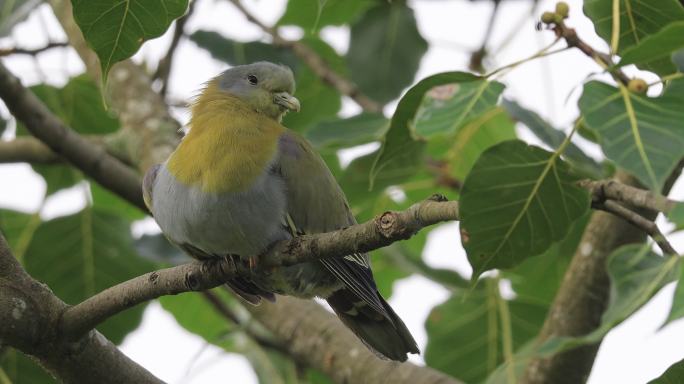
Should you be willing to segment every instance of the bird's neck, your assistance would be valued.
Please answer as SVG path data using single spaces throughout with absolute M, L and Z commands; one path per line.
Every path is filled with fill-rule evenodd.
M 206 192 L 212 193 L 237 192 L 247 190 L 267 169 L 277 152 L 278 140 L 285 128 L 275 121 L 257 113 L 239 100 L 229 96 L 209 92 L 205 89 L 192 108 L 192 115 L 189 132 L 168 160 L 167 166 L 172 175 L 180 182 L 186 185 L 197 187 Z

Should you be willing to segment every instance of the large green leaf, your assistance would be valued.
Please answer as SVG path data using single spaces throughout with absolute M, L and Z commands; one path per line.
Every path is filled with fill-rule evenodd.
M 29 214 L 19 212 L 5 209 L 0 209 L 0 230 L 7 241 L 16 258 L 21 261 L 37 227 L 41 224 L 39 213 Z
M 49 384 L 56 383 L 56 380 L 51 376 L 41 367 L 21 352 L 9 348 L 0 355 L 0 383 L 6 384 Z
M 551 125 L 535 112 L 524 108 L 515 102 L 503 99 L 502 105 L 513 118 L 524 124 L 543 142 L 551 148 L 557 149 L 566 138 L 565 134 Z M 579 170 L 595 178 L 599 178 L 604 177 L 601 166 L 588 156 L 578 147 L 574 143 L 570 142 L 565 149 L 563 155 L 568 161 L 577 166 Z
M 153 265 L 138 257 L 133 248 L 133 241 L 130 231 L 130 223 L 117 216 L 90 207 L 76 214 L 51 220 L 43 223 L 38 227 L 27 250 L 25 257 L 25 268 L 32 276 L 48 285 L 58 297 L 70 304 L 75 304 L 111 286 L 150 271 Z M 115 343 L 120 342 L 127 333 L 136 328 L 140 321 L 144 307 L 142 305 L 127 310 L 109 319 L 96 328 Z
M 660 98 L 652 98 L 630 92 L 623 88 L 619 89 L 597 81 L 588 82 L 579 101 L 579 106 L 584 116 L 586 124 L 600 136 L 600 143 L 605 155 L 619 166 L 631 172 L 652 189 L 660 190 L 664 182 L 684 155 L 684 111 L 681 107 L 684 103 L 684 79 L 671 81 Z
M 123 0 L 119 1 L 105 0 L 72 0 L 74 19 L 81 30 L 86 41 L 98 56 L 101 66 L 103 83 L 104 83 L 113 64 L 131 57 L 145 41 L 162 35 L 167 29 L 173 20 L 183 15 L 188 5 L 188 0 Z
M 543 253 L 554 243 L 565 237 L 573 222 L 583 215 L 589 207 L 589 197 L 586 191 L 576 186 L 577 176 L 571 173 L 565 163 L 556 155 L 520 141 L 507 141 L 490 148 L 482 154 L 465 180 L 461 193 L 460 208 L 462 241 L 474 270 L 473 279 L 477 278 L 483 271 L 494 268 L 507 268 L 517 265 L 527 258 Z
M 676 0 L 658 0 L 657 3 L 651 0 L 620 0 L 620 36 L 618 54 L 622 54 L 627 49 L 638 44 L 647 37 L 654 34 L 670 23 L 684 20 L 684 7 Z M 606 41 L 611 41 L 613 19 L 612 14 L 613 0 L 585 0 L 584 5 L 584 12 L 594 23 L 597 34 Z M 646 68 L 660 74 L 673 72 L 673 66 L 669 59 L 651 60 Z
M 448 374 L 469 383 L 475 383 L 483 381 L 491 371 L 503 362 L 503 341 L 502 322 L 506 318 L 502 316 L 500 298 L 496 291 L 498 287 L 494 279 L 488 279 L 483 283 L 488 287 L 464 294 L 454 294 L 449 300 L 433 309 L 427 318 L 426 327 L 428 342 L 425 352 L 425 359 L 427 364 Z M 543 323 L 546 311 L 546 307 L 514 300 L 507 302 L 510 316 L 511 342 L 515 350 L 535 336 Z
M 419 136 L 427 138 L 438 135 L 448 135 L 453 134 L 474 118 L 478 117 L 495 106 L 504 87 L 502 83 L 482 79 L 478 81 L 450 84 L 439 86 L 427 92 L 416 115 L 414 125 L 415 133 Z
M 288 0 L 286 11 L 277 23 L 279 25 L 296 25 L 302 27 L 306 32 L 315 33 L 323 27 L 329 25 L 340 25 L 347 24 L 352 22 L 369 7 L 376 3 L 372 0 Z
M 672 54 L 672 60 L 677 68 L 678 72 L 684 72 L 684 49 L 682 49 Z
M 382 104 L 398 97 L 400 92 L 412 82 L 423 55 L 427 50 L 428 44 L 419 33 L 413 12 L 403 1 L 384 2 L 369 10 L 355 23 L 351 27 L 351 37 L 349 49 L 346 56 L 352 79 L 366 95 Z
M 316 148 L 346 148 L 378 140 L 383 136 L 389 125 L 389 120 L 380 114 L 366 113 L 361 114 L 348 118 L 323 121 L 318 123 L 306 132 L 305 136 Z
M 658 255 L 653 252 L 650 244 L 630 244 L 617 249 L 609 258 L 607 268 L 611 283 L 610 297 L 608 307 L 602 316 L 601 323 L 597 329 L 586 335 L 578 337 L 561 337 L 551 338 L 541 345 L 539 352 L 545 355 L 556 353 L 585 344 L 593 344 L 599 342 L 611 329 L 619 324 L 640 308 L 656 293 L 664 286 L 678 277 L 680 266 L 679 257 L 673 256 L 665 258 Z
M 622 66 L 630 64 L 635 64 L 641 67 L 653 69 L 659 74 L 664 75 L 669 74 L 676 71 L 676 66 L 669 60 L 674 52 L 684 47 L 684 20 L 677 22 L 671 23 L 656 33 L 645 37 L 643 40 L 636 45 L 625 50 L 619 63 L 618 66 Z
M 681 268 L 680 273 L 674 295 L 671 308 L 668 316 L 663 325 L 663 326 L 668 324 L 673 321 L 684 317 L 684 279 L 682 275 L 684 274 L 684 268 Z
M 416 140 L 413 125 L 416 114 L 426 92 L 436 86 L 453 83 L 463 84 L 463 83 L 484 81 L 481 77 L 462 72 L 444 72 L 425 78 L 410 88 L 400 101 L 390 123 L 390 127 L 386 134 L 381 148 L 376 157 L 370 176 L 371 182 L 375 181 L 382 174 L 389 173 L 399 177 L 407 178 L 422 168 L 422 158 L 424 146 L 424 142 Z
M 684 360 L 680 360 L 680 361 L 672 365 L 661 375 L 657 378 L 648 382 L 648 384 L 678 384 L 684 382 Z

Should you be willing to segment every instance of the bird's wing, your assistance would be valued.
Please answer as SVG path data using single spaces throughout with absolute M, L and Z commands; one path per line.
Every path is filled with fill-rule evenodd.
M 288 213 L 298 233 L 319 233 L 339 229 L 356 223 L 342 190 L 322 159 L 304 138 L 289 129 L 279 137 L 279 158 L 275 165 L 275 171 L 282 175 L 286 185 Z M 351 291 L 379 313 L 387 317 L 387 313 L 379 298 L 367 255 L 358 253 L 339 258 L 322 259 L 321 263 Z
M 161 167 L 160 163 L 153 166 L 145 173 L 142 184 L 143 192 L 143 197 L 145 204 L 150 212 L 152 212 L 152 206 L 153 202 L 152 199 L 153 191 L 153 187 L 155 183 L 157 175 Z

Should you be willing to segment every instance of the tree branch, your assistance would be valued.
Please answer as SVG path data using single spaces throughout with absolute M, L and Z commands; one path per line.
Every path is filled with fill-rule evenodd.
M 586 179 L 579 182 L 580 186 L 590 191 L 592 195 L 592 200 L 597 203 L 603 202 L 608 199 L 617 201 L 628 204 L 635 207 L 645 209 L 656 212 L 668 213 L 678 202 L 656 193 L 620 183 L 615 180 L 603 180 L 595 181 Z
M 0 338 L 4 345 L 8 345 L 32 356 L 49 372 L 63 383 L 81 383 L 88 382 L 108 384 L 123 383 L 162 383 L 160 380 L 119 351 L 118 348 L 97 331 L 92 331 L 75 340 L 67 340 L 56 332 L 59 316 L 67 306 L 52 293 L 48 287 L 31 278 L 23 269 L 12 254 L 2 234 L 0 234 L 0 309 Z
M 336 89 L 340 93 L 349 97 L 357 103 L 364 111 L 371 112 L 381 112 L 382 106 L 361 92 L 357 85 L 335 72 L 325 61 L 321 56 L 308 46 L 298 41 L 287 40 L 280 36 L 276 28 L 270 27 L 264 24 L 247 10 L 241 3 L 240 0 L 230 0 L 241 13 L 251 22 L 256 25 L 272 37 L 274 45 L 289 47 L 293 52 L 297 56 L 321 79 Z
M 57 155 L 46 145 L 42 142 L 32 137 L 18 137 L 11 141 L 0 141 L 0 163 L 13 163 L 22 162 L 46 164 L 62 163 L 62 159 Z
M 191 291 L 202 291 L 222 285 L 229 279 L 237 275 L 249 275 L 260 271 L 314 261 L 322 258 L 339 257 L 358 252 L 365 252 L 386 246 L 396 241 L 409 238 L 424 227 L 445 221 L 458 219 L 458 202 L 446 202 L 442 199 L 430 199 L 413 205 L 403 212 L 386 212 L 372 220 L 335 231 L 301 236 L 276 243 L 267 253 L 253 258 L 251 262 L 236 262 L 228 258 L 203 262 L 198 261 L 145 274 L 109 288 L 66 310 L 62 317 L 61 330 L 67 335 L 74 337 L 81 335 L 115 314 L 140 303 L 165 295 L 170 295 Z
M 22 121 L 30 132 L 48 146 L 57 154 L 74 165 L 102 185 L 127 199 L 141 209 L 146 210 L 144 203 L 141 196 L 139 178 L 135 172 L 115 158 L 108 154 L 103 147 L 93 145 L 65 125 L 49 111 L 47 107 L 11 73 L 0 62 L 0 96 L 10 111 L 18 120 Z
M 195 0 L 190 1 L 188 9 L 185 15 L 176 20 L 172 39 L 166 54 L 159 62 L 156 71 L 152 77 L 152 80 L 159 80 L 163 83 L 159 93 L 164 97 L 167 94 L 169 77 L 171 70 L 174 55 L 181 38 L 184 34 L 184 28 L 187 21 L 191 16 L 194 11 L 195 4 L 198 2 Z
M 658 245 L 665 255 L 678 255 L 676 251 L 661 232 L 658 227 L 654 222 L 627 208 L 612 200 L 609 200 L 602 203 L 592 205 L 597 208 L 613 214 L 625 220 L 648 234 Z
M 0 56 L 7 56 L 15 54 L 19 54 L 30 55 L 34 56 L 38 54 L 53 48 L 61 47 L 65 47 L 69 46 L 69 42 L 51 42 L 44 46 L 34 49 L 18 48 L 20 47 L 8 48 L 0 49 Z

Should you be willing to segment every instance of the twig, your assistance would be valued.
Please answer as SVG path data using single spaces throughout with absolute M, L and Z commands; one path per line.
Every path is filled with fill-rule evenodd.
M 114 157 L 108 154 L 102 146 L 93 145 L 61 122 L 33 93 L 24 87 L 21 82 L 0 62 L 0 95 L 10 111 L 18 120 L 22 121 L 30 132 L 52 149 L 56 153 L 71 163 L 105 187 L 115 192 L 140 208 L 146 210 L 141 194 L 140 178 L 133 170 Z
M 253 15 L 243 6 L 239 0 L 230 0 L 239 11 L 251 22 L 256 25 L 271 36 L 274 44 L 290 48 L 318 77 L 336 89 L 340 93 L 349 97 L 357 103 L 364 111 L 371 112 L 379 112 L 382 110 L 381 105 L 361 92 L 357 85 L 337 73 L 325 62 L 321 56 L 308 46 L 298 41 L 287 40 L 280 36 L 277 30 L 264 24 Z
M 631 224 L 639 228 L 650 236 L 658 245 L 665 255 L 676 255 L 678 254 L 660 231 L 656 224 L 637 213 L 627 208 L 612 200 L 608 200 L 602 203 L 593 204 L 594 207 L 616 215 L 622 218 Z
M 160 95 L 165 96 L 168 89 L 168 82 L 174 55 L 181 38 L 184 34 L 184 28 L 188 20 L 193 13 L 197 0 L 195 0 L 190 2 L 188 9 L 185 15 L 176 20 L 172 39 L 166 54 L 159 62 L 156 71 L 152 77 L 152 80 L 159 80 L 162 82 L 162 86 L 160 90 Z
M 5 56 L 16 54 L 21 54 L 34 56 L 38 54 L 53 48 L 61 47 L 65 47 L 69 46 L 69 42 L 51 42 L 46 45 L 42 47 L 31 49 L 15 47 L 13 48 L 4 48 L 0 49 L 0 57 Z
M 483 64 L 483 60 L 487 55 L 487 46 L 491 37 L 493 30 L 495 22 L 496 17 L 498 13 L 500 2 L 502 0 L 493 0 L 493 9 L 490 15 L 484 37 L 479 49 L 473 52 L 470 57 L 469 68 L 474 71 L 479 73 L 483 73 L 485 72 Z
M 396 241 L 409 238 L 424 227 L 448 220 L 458 220 L 458 202 L 446 202 L 438 196 L 416 204 L 401 212 L 386 212 L 370 221 L 331 232 L 302 236 L 276 243 L 266 254 L 252 258 L 251 268 L 247 263 L 236 263 L 230 259 L 219 259 L 206 262 L 195 262 L 151 272 L 111 287 L 68 309 L 63 315 L 61 324 L 62 332 L 75 338 L 93 328 L 106 319 L 117 313 L 140 303 L 165 295 L 170 295 L 190 291 L 202 291 L 221 285 L 233 276 L 257 273 L 261 270 L 282 267 L 329 257 L 339 257 L 358 252 L 365 252 L 386 246 Z
M 577 48 L 589 57 L 595 60 L 605 69 L 609 68 L 608 71 L 613 77 L 617 81 L 625 85 L 629 83 L 629 77 L 618 68 L 614 68 L 614 64 L 610 55 L 598 51 L 582 40 L 579 37 L 575 29 L 567 27 L 562 20 L 559 22 L 553 23 L 552 29 L 558 37 L 561 37 L 565 40 L 569 47 L 573 47 Z
M 647 209 L 656 212 L 668 213 L 678 202 L 661 195 L 648 190 L 645 190 L 624 184 L 614 180 L 603 180 L 595 181 L 586 179 L 578 182 L 579 186 L 590 191 L 594 202 L 599 204 L 607 200 L 614 200 L 628 204 L 635 207 Z

